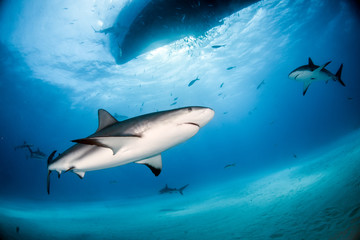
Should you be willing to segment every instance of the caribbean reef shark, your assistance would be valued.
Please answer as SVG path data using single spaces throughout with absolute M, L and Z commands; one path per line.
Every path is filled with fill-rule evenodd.
M 55 151 L 49 156 L 48 161 L 47 191 L 50 192 L 50 175 L 52 171 L 57 171 L 59 175 L 64 171 L 66 172 L 71 171 L 83 178 L 86 172 L 114 167 L 134 162 L 135 163 L 146 165 L 157 176 L 160 174 L 162 167 L 161 153 L 166 150 L 183 142 L 191 138 L 198 132 L 200 128 L 206 125 L 214 116 L 214 111 L 206 107 L 185 107 L 172 110 L 151 113 L 132 118 L 122 121 L 118 121 L 110 114 L 106 111 L 102 109 L 98 110 L 99 126 L 95 133 L 86 138 L 73 140 L 76 144 L 71 147 L 54 159 Z
M 330 72 L 326 69 L 325 68 L 327 65 L 331 63 L 331 61 L 324 64 L 325 65 L 319 66 L 315 65 L 311 59 L 310 57 L 308 65 L 301 66 L 292 71 L 289 75 L 289 78 L 294 80 L 299 81 L 304 83 L 303 94 L 304 96 L 307 91 L 311 83 L 315 81 L 325 81 L 326 83 L 330 80 L 337 81 L 342 85 L 345 86 L 344 82 L 341 79 L 341 74 L 343 66 L 343 64 L 342 63 L 339 69 L 335 75 Z
M 178 189 L 174 188 L 169 188 L 167 184 L 166 184 L 164 188 L 159 191 L 160 194 L 169 193 L 179 192 L 182 196 L 183 195 L 183 191 L 189 184 L 186 185 Z

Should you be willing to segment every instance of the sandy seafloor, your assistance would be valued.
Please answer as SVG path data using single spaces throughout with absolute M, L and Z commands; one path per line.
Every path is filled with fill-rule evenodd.
M 187 188 L 183 196 L 178 194 L 158 195 L 145 198 L 135 198 L 128 201 L 74 202 L 53 203 L 41 202 L 23 202 L 1 199 L 0 220 L 1 239 L 293 239 L 360 239 L 360 130 L 345 137 L 302 158 L 301 163 L 249 177 L 235 179 L 226 183 L 199 189 Z

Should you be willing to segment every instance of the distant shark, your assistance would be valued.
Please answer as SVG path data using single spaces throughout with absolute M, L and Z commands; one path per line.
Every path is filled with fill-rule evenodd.
M 179 192 L 182 196 L 183 194 L 183 190 L 188 186 L 190 185 L 188 184 L 178 189 L 174 188 L 169 188 L 167 184 L 166 184 L 164 188 L 159 191 L 160 194 L 168 193 L 172 193 Z
M 57 171 L 59 175 L 64 171 L 72 171 L 82 179 L 87 171 L 97 170 L 114 167 L 134 162 L 140 164 L 146 165 L 157 176 L 161 173 L 162 166 L 161 153 L 166 150 L 187 140 L 196 134 L 200 128 L 206 125 L 214 116 L 214 111 L 206 107 L 185 107 L 172 110 L 150 113 L 118 122 L 111 114 L 101 108 L 98 112 L 99 120 L 99 125 L 97 131 L 93 134 L 86 138 L 72 141 L 78 143 L 71 147 L 54 159 L 55 151 L 48 157 L 48 169 L 47 188 L 48 194 L 50 191 L 50 175 L 52 171 Z
M 319 66 L 315 65 L 311 59 L 310 57 L 308 65 L 301 66 L 292 71 L 289 75 L 289 78 L 294 80 L 299 81 L 304 83 L 303 94 L 304 96 L 307 91 L 311 83 L 315 81 L 325 81 L 326 83 L 331 79 L 335 81 L 338 81 L 341 85 L 345 86 L 344 82 L 341 79 L 341 74 L 343 66 L 343 64 L 342 63 L 339 69 L 335 75 L 330 72 L 326 69 L 325 68 L 327 65 L 331 63 L 331 61 L 324 64 L 325 65 Z
M 30 152 L 30 158 L 42 159 L 46 158 L 46 154 L 40 151 L 40 150 L 38 147 L 36 151 L 33 151 L 29 146 L 28 149 Z
M 20 149 L 23 148 L 33 147 L 33 145 L 26 143 L 26 141 L 24 141 L 24 143 L 21 145 L 15 147 L 14 150 Z
M 44 159 L 46 156 L 46 154 L 42 152 L 41 152 L 39 148 L 35 151 L 34 151 L 30 148 L 34 146 L 30 144 L 25 143 L 27 142 L 25 140 L 23 145 L 16 146 L 15 149 L 16 150 L 22 148 L 27 148 L 29 150 L 30 154 L 30 158 L 40 159 Z

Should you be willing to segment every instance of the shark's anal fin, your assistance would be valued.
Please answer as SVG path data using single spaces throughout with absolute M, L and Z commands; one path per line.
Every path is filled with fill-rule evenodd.
M 98 112 L 98 118 L 99 122 L 97 132 L 105 128 L 118 122 L 112 115 L 105 110 L 103 109 L 99 109 Z
M 311 83 L 311 81 L 307 81 L 309 82 L 304 82 L 303 91 L 303 97 L 305 95 Z
M 136 162 L 134 163 L 143 164 L 150 168 L 150 170 L 155 174 L 153 175 L 157 176 L 161 173 L 162 167 L 162 161 L 161 156 L 160 154 L 153 157 L 147 158 Z
M 119 136 L 99 137 L 93 137 L 81 139 L 74 140 L 71 142 L 81 143 L 79 144 L 95 145 L 101 147 L 109 148 L 113 151 L 113 155 L 114 155 L 123 147 L 130 144 L 134 141 L 135 141 L 139 140 L 141 136 L 130 135 L 128 136 Z

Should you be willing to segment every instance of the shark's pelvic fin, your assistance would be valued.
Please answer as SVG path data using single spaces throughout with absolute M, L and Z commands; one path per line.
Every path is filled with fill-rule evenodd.
M 153 175 L 157 176 L 161 173 L 162 167 L 162 161 L 161 156 L 160 154 L 153 157 L 147 158 L 136 162 L 136 163 L 141 164 L 143 164 L 150 168 L 150 170 L 155 174 Z
M 103 109 L 99 109 L 98 112 L 99 125 L 97 131 L 95 132 L 97 132 L 113 124 L 118 122 L 112 115 L 105 110 Z
M 74 140 L 71 142 L 81 143 L 79 144 L 95 145 L 101 147 L 109 148 L 113 151 L 113 155 L 115 155 L 124 145 L 128 145 L 130 142 L 139 140 L 140 136 L 133 135 L 129 135 L 127 136 L 121 136 L 101 137 L 93 137 L 81 139 Z
M 305 95 L 311 83 L 311 81 L 307 81 L 309 82 L 304 82 L 303 93 L 303 97 Z
M 85 172 L 83 171 L 72 171 L 76 174 L 82 179 L 84 178 Z
M 317 74 L 329 64 L 332 62 L 330 61 L 321 66 L 317 68 L 313 71 L 313 74 Z

